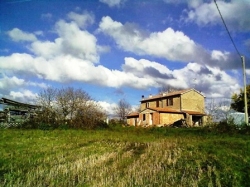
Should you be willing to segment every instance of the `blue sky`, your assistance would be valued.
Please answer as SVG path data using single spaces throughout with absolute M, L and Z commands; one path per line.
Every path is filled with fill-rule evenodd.
M 132 105 L 138 105 L 142 95 L 157 94 L 159 87 L 168 86 L 178 88 L 194 88 L 202 92 L 207 98 L 230 98 L 233 93 L 238 92 L 243 85 L 241 60 L 227 34 L 213 0 L 122 0 L 20 0 L 1 0 L 0 5 L 0 96 L 26 102 L 33 102 L 40 90 L 50 86 L 57 88 L 70 86 L 84 89 L 92 98 L 96 100 L 107 110 L 116 104 L 120 99 L 124 98 Z M 216 0 L 234 41 L 241 55 L 246 56 L 247 78 L 250 74 L 249 64 L 250 54 L 250 0 Z

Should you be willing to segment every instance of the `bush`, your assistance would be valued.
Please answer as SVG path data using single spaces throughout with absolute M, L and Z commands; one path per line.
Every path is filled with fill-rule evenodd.
M 227 133 L 225 132 L 229 133 L 233 133 L 237 132 L 237 126 L 232 122 L 222 121 L 217 125 L 215 127 L 216 131 L 220 132 L 221 133 Z
M 225 133 L 234 134 L 238 133 L 243 134 L 250 134 L 250 126 L 245 124 L 239 125 L 241 126 L 234 124 L 233 120 L 230 121 L 222 121 L 217 124 L 215 124 L 208 127 L 210 127 L 210 131 L 214 131 L 220 133 Z
M 33 120 L 27 120 L 29 121 L 25 121 L 20 127 L 22 129 L 37 129 L 39 125 L 39 123 Z
M 102 121 L 98 121 L 97 123 L 96 121 L 95 129 L 105 129 L 109 128 L 108 124 L 106 122 Z
M 250 135 L 250 125 L 247 125 L 245 124 L 241 126 L 239 130 L 239 131 L 241 134 L 245 134 Z

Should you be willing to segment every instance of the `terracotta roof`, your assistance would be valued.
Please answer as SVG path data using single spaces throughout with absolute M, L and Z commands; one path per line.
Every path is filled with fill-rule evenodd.
M 147 98 L 142 99 L 141 101 L 145 101 L 152 100 L 160 98 L 168 97 L 170 96 L 181 95 L 192 90 L 197 91 L 195 92 L 202 94 L 200 95 L 204 95 L 198 91 L 194 89 L 183 89 L 185 90 L 181 90 L 170 92 L 167 93 L 167 92 L 161 94 L 155 95 L 153 95 Z
M 195 111 L 181 110 L 184 112 L 192 115 L 206 115 L 206 114 L 196 111 Z
M 179 110 L 177 110 L 170 108 L 164 107 L 166 108 L 154 107 L 148 107 L 150 108 L 146 108 L 152 110 L 159 112 L 172 113 L 184 113 Z
M 164 107 L 166 108 L 154 107 L 149 107 L 143 110 L 149 109 L 152 110 L 159 112 L 170 113 L 187 113 L 191 115 L 204 115 L 202 116 L 207 115 L 198 111 L 196 111 L 182 110 L 182 111 L 170 108 Z
M 138 116 L 139 116 L 139 113 L 137 112 L 132 112 L 128 114 L 127 117 Z

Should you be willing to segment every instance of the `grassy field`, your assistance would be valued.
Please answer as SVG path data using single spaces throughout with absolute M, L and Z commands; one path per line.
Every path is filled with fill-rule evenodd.
M 250 186 L 250 135 L 230 134 L 218 134 L 206 131 L 200 128 L 194 129 L 170 129 L 172 128 L 144 129 L 128 128 L 113 128 L 105 130 L 86 131 L 80 130 L 53 130 L 49 131 L 35 130 L 30 130 L 0 129 L 0 186 L 16 186 L 20 187 L 49 186 L 88 186 L 93 187 L 102 186 L 144 186 L 186 186 Z

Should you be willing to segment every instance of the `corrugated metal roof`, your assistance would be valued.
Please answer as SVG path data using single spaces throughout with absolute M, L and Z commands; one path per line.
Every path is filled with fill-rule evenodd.
M 33 109 L 38 108 L 41 106 L 29 104 L 20 102 L 5 98 L 3 98 L 0 100 L 0 104 L 2 104 L 16 106 L 31 108 L 35 108 Z

